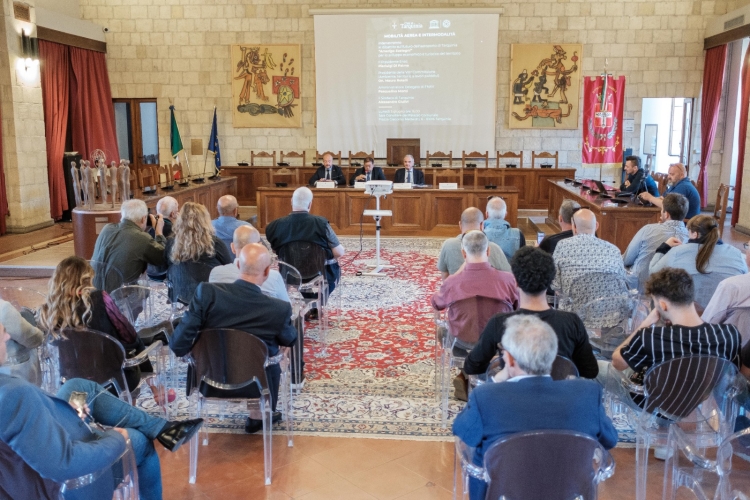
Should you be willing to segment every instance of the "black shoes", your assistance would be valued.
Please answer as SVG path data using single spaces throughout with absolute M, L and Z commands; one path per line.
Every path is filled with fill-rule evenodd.
M 156 438 L 164 447 L 173 452 L 177 450 L 184 443 L 190 440 L 203 424 L 203 419 L 199 418 L 185 421 L 176 421 L 168 422 Z
M 245 427 L 245 432 L 249 434 L 253 434 L 257 432 L 262 430 L 262 420 L 258 419 L 254 419 L 247 417 Z M 278 411 L 273 413 L 272 418 L 272 423 L 276 423 L 280 421 L 282 417 L 281 412 Z

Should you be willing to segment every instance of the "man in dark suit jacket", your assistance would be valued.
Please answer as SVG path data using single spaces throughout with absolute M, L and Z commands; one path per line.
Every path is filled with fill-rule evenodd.
M 346 185 L 346 179 L 340 167 L 336 165 L 333 165 L 333 157 L 329 154 L 325 154 L 323 158 L 323 166 L 319 167 L 309 180 L 309 185 L 314 185 L 319 180 L 331 180 L 337 183 L 337 185 Z
M 398 169 L 395 175 L 394 183 L 404 183 L 409 182 L 413 184 L 422 185 L 424 184 L 424 173 L 420 170 L 414 169 L 414 159 L 412 155 L 406 155 L 403 160 L 404 168 Z
M 468 445 L 475 448 L 474 463 L 481 466 L 485 453 L 493 443 L 499 439 L 518 432 L 546 429 L 573 430 L 595 437 L 607 450 L 617 445 L 617 433 L 602 404 L 602 388 L 595 382 L 581 379 L 560 381 L 553 381 L 549 376 L 557 351 L 557 337 L 550 326 L 537 317 L 528 315 L 517 315 L 506 320 L 506 330 L 503 339 L 503 358 L 505 366 L 495 379 L 497 383 L 487 383 L 472 391 L 467 405 L 454 421 L 453 432 Z M 470 484 L 470 500 L 485 499 L 486 483 L 471 477 Z
M 169 346 L 177 356 L 183 356 L 189 353 L 198 338 L 200 330 L 206 329 L 223 328 L 243 330 L 256 336 L 267 345 L 269 357 L 277 355 L 280 346 L 292 346 L 297 339 L 297 332 L 291 321 L 292 312 L 291 305 L 287 302 L 266 296 L 261 291 L 260 287 L 270 274 L 271 257 L 267 249 L 261 243 L 244 245 L 239 256 L 240 278 L 233 283 L 203 283 L 199 284 L 191 301 L 188 312 L 176 329 Z M 266 367 L 266 371 L 274 412 L 277 403 L 280 377 L 280 369 L 277 364 Z M 245 429 L 256 428 L 260 429 L 260 418 L 252 418 Z
M 368 156 L 364 161 L 364 167 L 356 169 L 355 173 L 350 178 L 349 184 L 354 185 L 355 181 L 364 182 L 372 180 L 387 180 L 382 169 L 374 166 L 374 159 Z

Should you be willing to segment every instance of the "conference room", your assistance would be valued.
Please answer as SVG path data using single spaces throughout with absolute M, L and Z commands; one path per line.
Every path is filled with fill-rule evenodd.
M 337 3 L 96 0 L 10 0 L 2 5 L 5 19 L 0 170 L 0 323 L 10 336 L 0 371 L 0 414 L 19 419 L 0 432 L 1 491 L 11 498 L 272 498 L 567 498 L 688 498 L 691 490 L 719 499 L 750 490 L 746 388 L 750 359 L 747 293 L 750 204 L 742 200 L 749 105 L 750 6 L 743 0 L 639 2 L 450 2 L 425 6 L 404 2 Z M 97 436 L 119 450 L 116 457 L 96 456 L 78 468 L 55 455 L 58 436 L 79 443 L 58 415 L 68 401 Z M 647 335 L 666 335 L 676 325 L 694 329 L 702 340 L 687 348 L 654 349 L 652 361 L 639 363 L 632 352 Z M 31 433 L 56 429 L 43 464 L 20 445 Z M 116 402 L 118 418 L 104 417 L 99 401 Z M 20 401 L 34 401 L 32 427 Z M 705 331 L 720 331 L 722 354 Z M 26 395 L 11 401 L 12 387 Z

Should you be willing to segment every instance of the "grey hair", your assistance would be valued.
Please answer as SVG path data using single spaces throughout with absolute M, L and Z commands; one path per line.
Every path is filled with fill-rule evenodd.
M 564 222 L 571 225 L 573 214 L 581 208 L 580 204 L 573 200 L 569 199 L 564 199 L 559 210 L 559 214 Z
M 158 201 L 156 207 L 157 213 L 165 217 L 169 217 L 173 212 L 178 211 L 178 201 L 174 198 L 170 196 L 165 196 Z
M 405 159 L 408 157 L 408 158 L 412 159 L 413 162 L 414 160 L 414 159 L 413 155 L 409 154 L 407 154 L 402 158 Z
M 313 193 L 309 188 L 305 187 L 300 187 L 294 191 L 292 198 L 292 210 L 308 210 L 313 199 Z
M 238 208 L 238 204 L 237 200 L 234 196 L 230 195 L 225 195 L 220 197 L 217 203 L 217 210 L 220 216 L 227 216 L 233 214 L 234 210 Z
M 505 332 L 502 338 L 503 347 L 510 353 L 524 372 L 531 375 L 549 375 L 558 350 L 558 339 L 552 327 L 534 315 L 515 315 L 506 319 L 505 326 Z
M 475 256 L 479 256 L 486 254 L 489 242 L 488 239 L 484 233 L 478 230 L 471 230 L 464 234 L 462 240 L 462 247 L 467 255 Z
M 251 225 L 243 225 L 236 228 L 233 234 L 233 242 L 235 250 L 238 255 L 244 246 L 251 243 L 256 243 L 260 241 L 260 236 L 258 230 Z
M 143 200 L 135 199 L 129 200 L 122 203 L 121 208 L 121 220 L 129 220 L 137 224 L 140 224 L 144 217 L 148 216 L 148 209 L 146 204 Z
M 505 202 L 502 198 L 495 196 L 490 199 L 487 204 L 486 210 L 488 215 L 488 218 L 493 219 L 499 219 L 504 220 L 506 216 L 507 212 L 507 206 Z

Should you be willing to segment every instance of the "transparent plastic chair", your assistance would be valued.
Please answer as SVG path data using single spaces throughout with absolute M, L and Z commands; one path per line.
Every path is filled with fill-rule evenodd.
M 649 315 L 649 309 L 634 295 L 623 294 L 615 296 L 610 296 L 599 298 L 587 303 L 580 308 L 576 312 L 583 322 L 587 330 L 592 347 L 606 359 L 611 359 L 614 351 L 643 321 Z
M 94 260 L 90 260 L 89 263 L 95 271 L 93 284 L 97 289 L 106 291 L 108 293 L 124 285 L 126 283 L 121 270 L 114 265 L 99 261 Z
M 240 330 L 224 329 L 202 330 L 189 356 L 193 378 L 189 382 L 190 397 L 194 400 L 195 418 L 203 417 L 206 403 L 210 401 L 245 403 L 247 410 L 261 410 L 263 425 L 265 484 L 271 484 L 272 464 L 272 397 L 266 374 L 266 368 L 276 363 L 280 365 L 282 375 L 279 389 L 282 412 L 286 421 L 287 445 L 293 446 L 292 398 L 289 356 L 283 350 L 277 357 L 269 358 L 266 344 L 252 334 Z M 208 433 L 205 427 L 191 440 L 190 449 L 189 483 L 196 483 L 199 445 L 199 438 L 205 447 L 208 443 Z

